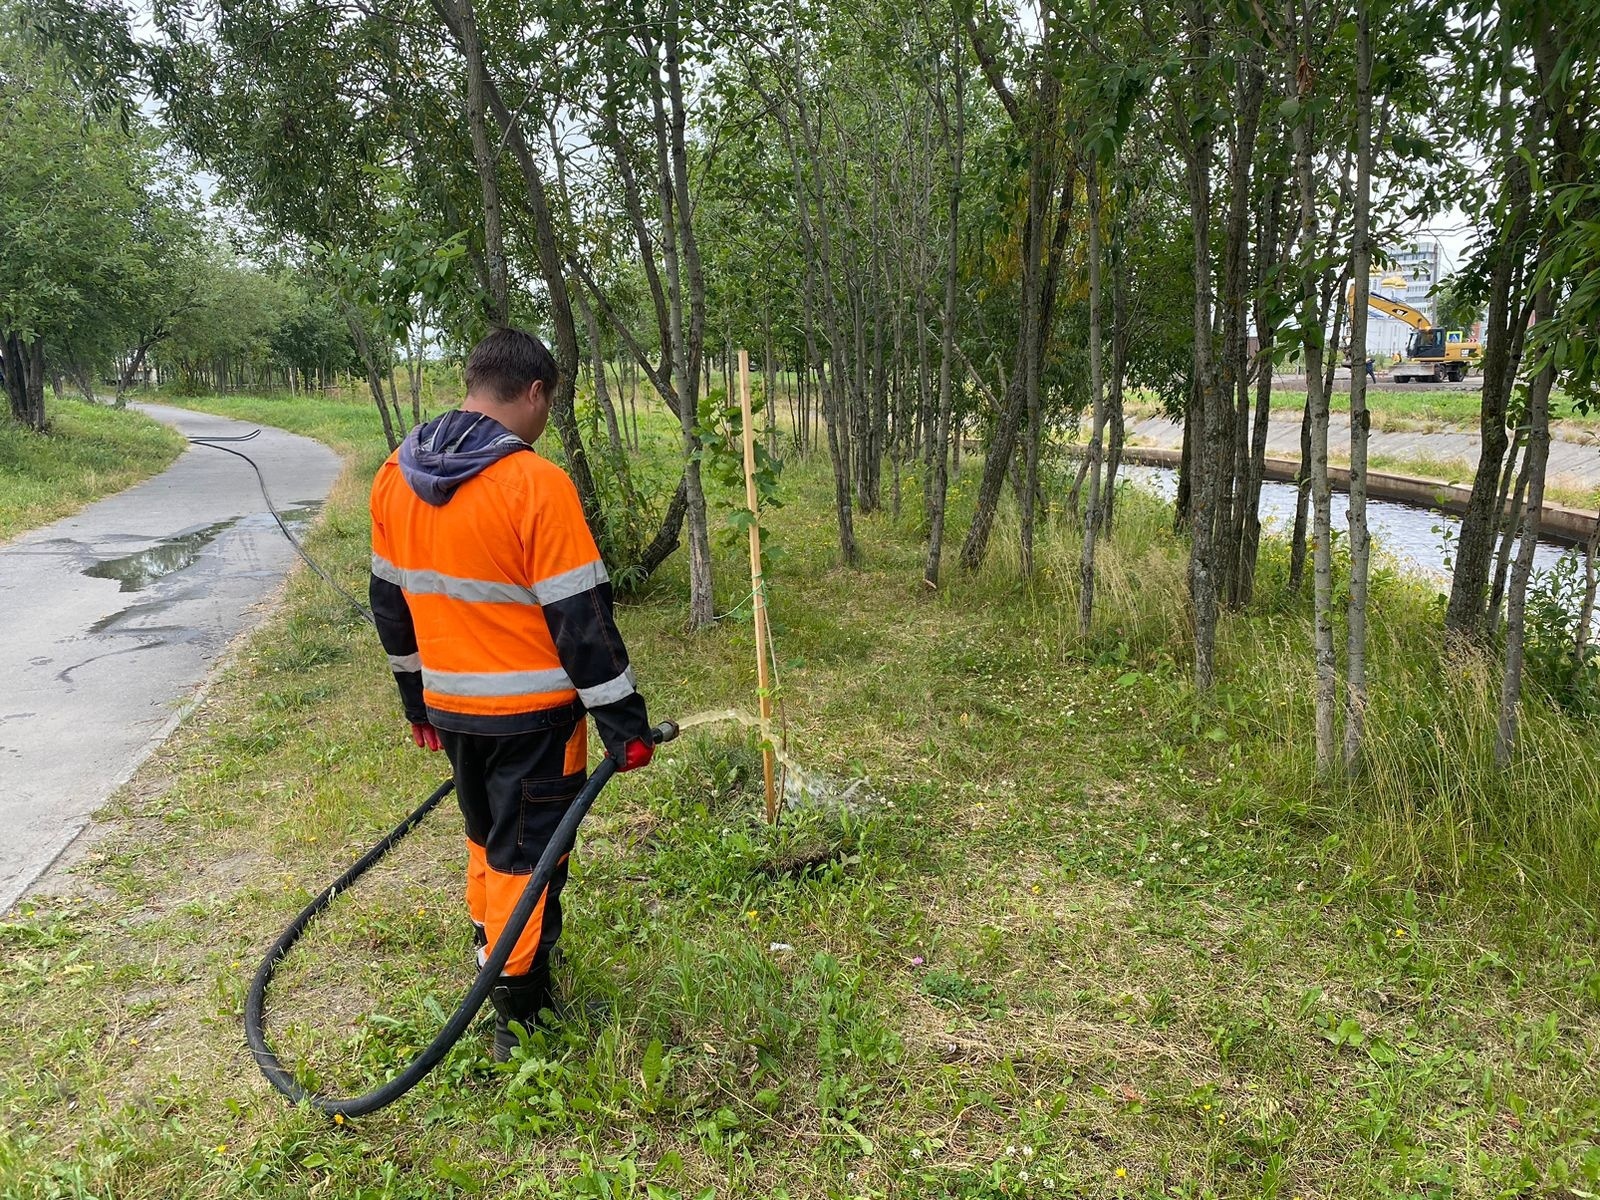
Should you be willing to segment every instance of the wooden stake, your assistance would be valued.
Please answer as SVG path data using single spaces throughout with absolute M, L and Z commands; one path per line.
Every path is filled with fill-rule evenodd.
M 753 611 L 756 641 L 761 736 L 763 741 L 763 767 L 766 813 L 769 824 L 775 824 L 778 816 L 775 782 L 775 758 L 771 733 L 772 700 L 769 675 L 767 620 L 762 569 L 756 470 L 755 441 L 749 385 L 749 361 L 747 351 L 738 351 L 738 374 L 742 421 L 744 461 L 748 510 L 751 514 L 749 538 Z

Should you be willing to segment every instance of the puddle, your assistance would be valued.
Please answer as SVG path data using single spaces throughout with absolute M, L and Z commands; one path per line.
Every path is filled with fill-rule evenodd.
M 298 535 L 310 525 L 318 514 L 322 506 L 322 501 L 309 501 L 294 506 L 279 509 L 280 514 L 292 533 Z M 271 521 L 271 516 L 267 513 L 267 519 Z
M 82 572 L 85 576 L 117 580 L 122 592 L 138 591 L 168 575 L 186 568 L 193 564 L 207 545 L 238 522 L 239 518 L 232 518 L 160 541 L 142 551 L 98 562 Z

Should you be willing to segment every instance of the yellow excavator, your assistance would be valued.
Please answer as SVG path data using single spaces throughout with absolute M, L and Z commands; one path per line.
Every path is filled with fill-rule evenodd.
M 1392 382 L 1461 382 L 1470 368 L 1478 365 L 1481 354 L 1481 344 L 1465 330 L 1437 328 L 1415 307 L 1372 291 L 1367 299 L 1371 308 L 1410 325 L 1415 330 L 1408 343 L 1405 358 L 1391 370 Z M 1353 286 L 1347 296 L 1350 303 L 1354 302 Z

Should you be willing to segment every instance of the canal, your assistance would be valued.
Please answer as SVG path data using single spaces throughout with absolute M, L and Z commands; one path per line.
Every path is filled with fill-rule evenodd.
M 1451 576 L 1451 556 L 1462 525 L 1459 516 L 1419 506 L 1368 498 L 1368 523 L 1375 548 L 1404 570 L 1431 580 L 1443 591 Z M 1292 533 L 1296 507 L 1296 487 L 1290 483 L 1267 481 L 1262 486 L 1260 512 L 1264 528 L 1287 537 Z M 1130 482 L 1171 502 L 1176 496 L 1176 472 L 1169 468 L 1125 464 L 1120 470 Z M 1535 574 L 1550 572 L 1564 554 L 1577 552 L 1556 542 L 1540 539 L 1535 552 Z M 1331 518 L 1336 537 L 1344 538 L 1348 531 L 1348 495 L 1335 491 L 1331 498 Z

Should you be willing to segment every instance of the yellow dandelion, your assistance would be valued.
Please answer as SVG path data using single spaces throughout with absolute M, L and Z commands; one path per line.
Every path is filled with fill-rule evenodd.
M 228 1148 L 226 1143 L 216 1145 L 214 1152 L 219 1155 L 225 1154 Z
M 1125 1167 L 1120 1166 L 1115 1169 L 1115 1174 L 1117 1178 L 1126 1178 L 1128 1173 Z
M 334 1124 L 341 1126 L 346 1123 L 346 1117 L 341 1113 L 339 1114 L 335 1114 L 334 1119 Z

